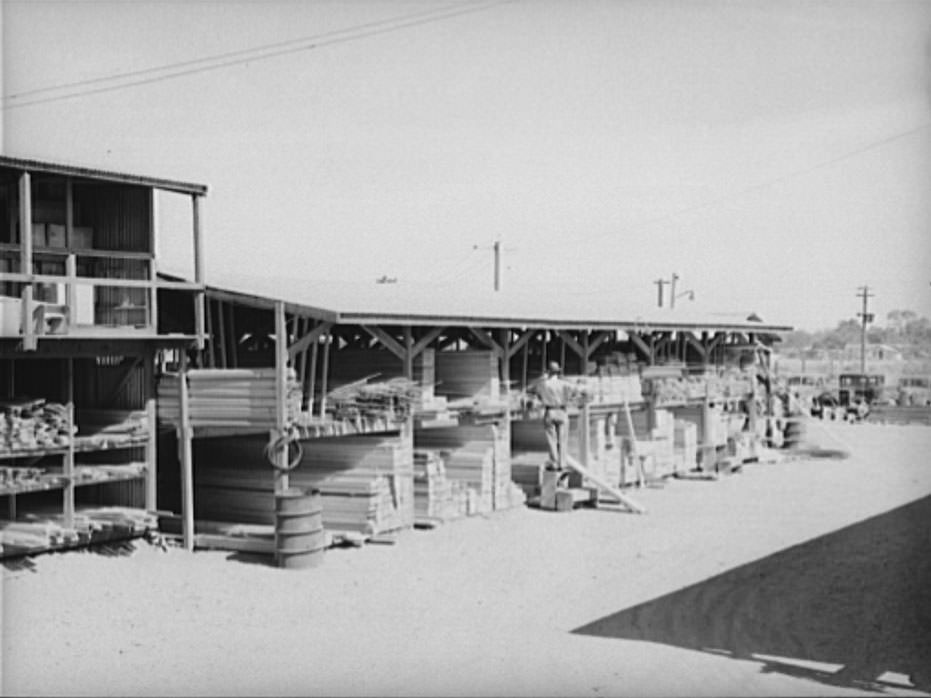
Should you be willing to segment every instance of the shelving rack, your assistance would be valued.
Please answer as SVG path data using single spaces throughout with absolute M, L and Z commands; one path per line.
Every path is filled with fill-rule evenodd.
M 137 534 L 153 523 L 157 504 L 155 374 L 161 351 L 184 352 L 203 343 L 203 287 L 199 208 L 206 186 L 37 161 L 0 157 L 0 404 L 4 405 L 3 438 L 0 442 L 0 556 L 19 555 Z M 190 282 L 169 281 L 159 277 L 155 215 L 158 192 L 185 196 L 191 199 L 195 280 Z M 181 296 L 192 308 L 187 327 L 163 329 L 158 297 L 168 291 Z M 42 438 L 45 417 L 32 409 L 53 403 L 57 434 L 54 440 Z

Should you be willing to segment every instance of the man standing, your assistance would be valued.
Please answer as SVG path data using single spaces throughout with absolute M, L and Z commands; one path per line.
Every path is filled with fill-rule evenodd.
M 530 392 L 540 400 L 544 408 L 543 424 L 549 451 L 550 461 L 548 468 L 562 470 L 566 469 L 566 449 L 568 445 L 568 425 L 569 419 L 567 409 L 568 405 L 579 393 L 573 385 L 561 377 L 561 366 L 556 362 L 550 362 L 546 373 L 530 388 Z

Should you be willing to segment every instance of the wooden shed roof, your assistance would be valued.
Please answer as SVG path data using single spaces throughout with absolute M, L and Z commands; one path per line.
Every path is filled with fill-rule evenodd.
M 793 330 L 791 325 L 743 319 L 726 314 L 696 312 L 686 306 L 677 309 L 631 307 L 622 297 L 599 294 L 594 296 L 544 295 L 514 289 L 506 291 L 477 293 L 470 290 L 404 283 L 388 284 L 324 281 L 283 277 L 209 274 L 206 288 L 211 296 L 260 307 L 272 307 L 277 300 L 283 302 L 289 311 L 341 324 L 355 324 L 510 327 L 534 327 L 554 329 L 621 329 L 639 331 L 672 330 L 694 330 L 779 333 Z
M 39 172 L 97 180 L 108 181 L 150 187 L 171 192 L 203 195 L 207 193 L 206 185 L 98 169 L 86 167 L 26 159 L 0 156 L 0 167 L 31 172 Z

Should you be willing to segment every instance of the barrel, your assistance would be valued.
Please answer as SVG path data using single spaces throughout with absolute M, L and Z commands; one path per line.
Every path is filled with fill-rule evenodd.
M 282 568 L 299 569 L 316 566 L 322 562 L 325 550 L 325 533 L 322 520 L 322 498 L 318 490 L 306 490 L 298 488 L 289 488 L 276 494 L 275 550 L 277 565 Z

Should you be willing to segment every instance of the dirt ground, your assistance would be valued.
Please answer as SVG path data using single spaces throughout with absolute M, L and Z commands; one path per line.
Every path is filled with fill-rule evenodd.
M 555 513 L 520 509 L 401 534 L 396 545 L 329 550 L 321 568 L 281 571 L 248 556 L 158 548 L 141 542 L 124 548 L 45 555 L 3 572 L 2 691 L 8 695 L 653 695 L 783 695 L 914 694 L 931 688 L 931 616 L 931 427 L 832 424 L 812 426 L 812 439 L 823 446 L 849 448 L 853 457 L 750 465 L 715 482 L 673 481 L 662 487 L 628 492 L 649 509 L 644 517 L 605 509 Z

